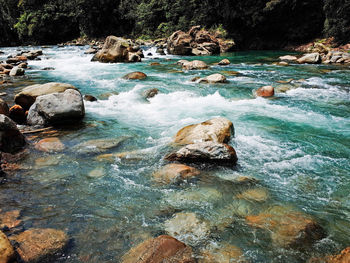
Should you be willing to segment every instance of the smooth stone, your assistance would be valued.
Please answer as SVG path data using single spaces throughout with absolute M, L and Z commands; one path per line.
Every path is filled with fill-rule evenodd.
M 297 62 L 301 64 L 305 63 L 310 64 L 319 64 L 321 61 L 321 57 L 319 53 L 309 53 L 311 54 L 307 54 L 298 59 Z
M 133 72 L 129 73 L 122 77 L 123 79 L 134 80 L 142 80 L 147 78 L 147 75 L 145 73 L 141 72 L 137 71 L 139 72 Z
M 224 59 L 222 60 L 217 64 L 222 66 L 223 65 L 229 65 L 230 63 L 231 62 L 227 59 Z
M 226 83 L 227 81 L 226 77 L 224 75 L 220 74 L 216 73 L 218 74 L 213 74 L 203 78 L 198 81 L 201 83 L 207 83 L 211 84 L 220 83 Z
M 175 263 L 194 263 L 196 262 L 192 254 L 192 249 L 185 244 L 174 238 L 170 236 L 162 235 L 155 238 L 149 239 L 136 246 L 132 248 L 122 257 L 121 262 L 124 263 Z
M 195 177 L 200 174 L 200 171 L 195 168 L 186 165 L 180 164 L 168 164 L 163 167 L 159 170 L 154 173 L 153 174 L 153 180 L 158 183 L 165 184 L 175 183 L 176 182 L 189 179 L 193 177 Z
M 9 117 L 14 121 L 17 123 L 22 124 L 26 122 L 26 113 L 25 111 L 21 106 L 16 104 L 17 105 L 12 106 L 9 111 Z
M 0 114 L 3 114 L 7 116 L 9 115 L 9 108 L 6 102 L 0 98 Z
M 97 101 L 97 98 L 91 95 L 87 94 L 88 95 L 84 95 L 84 100 L 86 101 L 93 102 Z
M 175 161 L 187 163 L 210 163 L 218 165 L 232 166 L 236 165 L 238 159 L 234 148 L 226 144 L 213 142 L 202 142 L 188 145 L 175 152 L 171 153 L 165 157 L 166 160 L 171 161 Z
M 0 229 L 10 229 L 14 228 L 18 226 L 23 222 L 17 218 L 21 217 L 20 216 L 20 210 L 12 210 L 14 211 L 10 211 L 2 213 L 0 210 Z
M 190 61 L 186 60 L 180 60 L 176 62 L 176 64 L 182 66 Z
M 82 96 L 79 91 L 72 89 L 68 89 L 62 93 L 55 93 L 41 96 L 37 97 L 35 103 L 30 107 L 29 112 L 27 118 L 27 123 L 30 125 L 34 125 L 45 126 L 52 125 L 69 124 L 76 123 L 82 120 L 85 115 L 85 109 Z
M 289 55 L 285 55 L 287 56 L 281 56 L 278 58 L 282 61 L 290 62 L 294 62 L 297 61 L 297 57 L 295 56 Z
M 21 62 L 18 66 L 18 68 L 20 68 L 24 69 L 28 68 L 28 63 L 24 62 L 22 64 Z
M 252 188 L 254 189 L 249 189 L 237 195 L 236 197 L 240 199 L 244 199 L 249 201 L 262 202 L 266 201 L 268 199 L 269 195 L 266 189 L 258 188 Z
M 51 156 L 41 157 L 35 160 L 35 167 L 36 169 L 40 169 L 44 167 L 51 166 L 59 165 L 60 161 L 59 159 L 63 156 L 61 155 L 57 155 L 53 156 L 49 155 Z
M 21 150 L 25 147 L 26 143 L 26 141 L 24 137 L 20 131 L 19 131 L 15 122 L 14 122 L 8 117 L 0 113 L 0 151 L 11 153 L 15 153 Z
M 93 178 L 100 178 L 104 176 L 105 176 L 105 169 L 102 167 L 98 167 L 89 172 L 88 177 Z
M 186 63 L 182 64 L 183 69 L 188 70 L 200 70 L 207 69 L 208 67 L 208 66 L 205 62 L 197 60 L 196 60 L 189 62 L 184 62 Z
M 62 231 L 54 229 L 42 229 L 34 228 L 25 231 L 11 238 L 18 243 L 17 251 L 22 261 L 26 263 L 39 262 L 52 262 L 51 259 L 61 254 L 68 243 L 68 236 Z
M 64 144 L 56 137 L 52 137 L 50 138 L 46 138 L 39 141 L 35 146 L 36 149 L 40 151 L 47 152 L 51 152 L 49 153 L 55 152 L 59 152 L 64 150 L 65 148 Z
M 195 143 L 208 141 L 222 143 L 227 143 L 234 134 L 234 129 L 233 125 L 231 121 L 227 119 L 222 117 L 217 117 L 219 118 L 214 118 L 206 121 L 199 124 L 195 124 L 187 126 L 178 131 L 175 137 L 174 142 L 181 145 L 191 144 Z
M 281 247 L 290 248 L 304 248 L 311 245 L 316 241 L 321 239 L 326 236 L 322 227 L 310 216 L 298 211 L 296 211 L 286 206 L 275 206 L 257 215 L 251 215 L 246 217 L 247 224 L 255 227 L 264 229 L 268 231 L 274 244 Z
M 88 140 L 90 141 L 83 142 L 73 147 L 72 151 L 79 153 L 79 154 L 100 153 L 104 152 L 110 149 L 112 149 L 118 146 L 123 142 L 129 138 L 130 137 L 117 137 L 119 138 L 100 139 Z
M 206 247 L 206 249 L 202 250 L 202 252 L 199 258 L 198 263 L 229 263 L 234 262 L 245 263 L 247 262 L 244 257 L 243 252 L 241 249 L 233 245 L 227 243 L 223 243 L 218 245 L 217 244 L 213 244 Z
M 269 97 L 274 96 L 274 87 L 270 86 L 264 86 L 262 87 L 257 90 L 256 89 L 255 95 L 259 97 Z
M 17 66 L 17 67 L 12 68 L 9 74 L 11 76 L 23 76 L 25 72 L 25 70 L 24 69 Z
M 49 82 L 51 83 L 42 84 L 38 84 L 29 86 L 23 89 L 20 93 L 16 94 L 15 98 L 15 102 L 21 106 L 26 110 L 30 108 L 30 107 L 35 101 L 37 97 L 54 93 L 60 93 L 64 92 L 69 89 L 72 89 L 77 90 L 75 87 L 69 84 L 63 83 Z
M 208 236 L 210 233 L 210 229 L 208 223 L 199 219 L 198 218 L 195 213 L 177 213 L 170 219 L 165 222 L 164 225 L 165 230 L 169 235 L 174 237 L 187 244 L 194 245 L 208 238 Z
M 13 261 L 15 257 L 15 252 L 10 242 L 7 237 L 4 233 L 0 231 L 0 262 L 3 263 L 8 263 L 13 262 Z

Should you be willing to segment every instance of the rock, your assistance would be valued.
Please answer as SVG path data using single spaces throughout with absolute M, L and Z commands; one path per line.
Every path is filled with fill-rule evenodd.
M 154 62 L 150 63 L 150 66 L 158 66 L 162 65 L 158 62 Z
M 62 158 L 62 155 L 53 155 L 55 156 L 50 155 L 48 156 L 39 158 L 35 160 L 35 167 L 36 169 L 40 169 L 44 167 L 50 166 L 54 166 L 59 164 L 60 162 L 60 158 Z
M 286 56 L 281 56 L 278 58 L 282 61 L 289 62 L 295 62 L 297 61 L 297 57 L 295 56 L 290 55 L 284 55 Z
M 191 82 L 196 82 L 200 80 L 201 78 L 198 76 L 194 77 L 191 79 Z
M 154 97 L 155 96 L 159 93 L 159 90 L 156 88 L 151 88 L 153 89 L 149 89 L 143 92 L 142 95 L 145 99 L 149 99 Z
M 141 72 L 131 72 L 133 73 L 129 73 L 122 77 L 123 79 L 134 80 L 141 80 L 147 78 L 147 75 L 145 73 Z
M 64 144 L 56 137 L 52 137 L 50 138 L 46 138 L 39 141 L 35 146 L 36 149 L 40 151 L 47 152 L 51 152 L 49 153 L 55 152 L 59 152 L 64 150 L 65 148 Z
M 23 262 L 54 262 L 49 260 L 57 256 L 64 250 L 68 243 L 68 239 L 67 235 L 63 231 L 52 229 L 29 229 L 12 238 L 18 243 L 17 251 L 20 257 Z
M 79 144 L 73 147 L 73 151 L 74 151 L 80 154 L 92 154 L 101 153 L 114 148 L 118 146 L 127 139 L 130 137 L 120 137 L 118 138 L 96 139 L 87 141 Z
M 307 263 L 349 263 L 350 261 L 350 247 L 348 247 L 343 250 L 342 250 L 340 254 L 331 256 L 328 256 L 324 259 L 317 260 L 313 260 Z
M 20 68 L 24 69 L 28 67 L 28 63 L 24 62 L 22 64 L 21 62 L 18 66 L 18 68 Z
M 190 55 L 192 54 L 192 50 L 191 43 L 193 41 L 193 37 L 189 34 L 182 31 L 176 31 L 168 38 L 167 43 L 167 49 L 169 54 L 178 55 Z
M 25 88 L 19 93 L 15 96 L 15 102 L 21 106 L 27 111 L 30 107 L 35 101 L 37 97 L 54 93 L 60 93 L 64 92 L 69 89 L 72 89 L 77 90 L 75 87 L 69 84 L 61 83 L 49 82 L 51 83 L 32 85 Z
M 274 244 L 282 247 L 303 248 L 306 246 L 310 245 L 315 241 L 325 237 L 325 233 L 321 226 L 309 216 L 284 206 L 275 206 L 257 215 L 247 216 L 246 221 L 249 225 L 267 230 L 270 234 Z
M 13 262 L 13 261 L 15 257 L 15 253 L 13 248 L 10 242 L 7 237 L 4 233 L 0 231 L 0 262 L 3 263 L 8 263 Z
M 6 63 L 11 64 L 15 64 L 17 65 L 21 63 L 21 62 L 25 62 L 27 61 L 27 57 L 25 56 L 15 56 L 17 57 L 10 58 L 6 60 Z
M 282 66 L 289 66 L 289 63 L 284 61 L 280 61 L 282 62 L 278 62 L 277 65 Z
M 187 60 L 180 60 L 176 62 L 177 65 L 181 65 L 182 66 L 190 61 Z
M 35 103 L 30 107 L 29 112 L 27 118 L 27 123 L 30 125 L 49 126 L 47 125 L 67 124 L 74 123 L 81 120 L 85 114 L 85 110 L 82 96 L 81 96 L 80 92 L 74 89 L 68 89 L 62 93 L 55 93 L 41 96 L 37 97 Z
M 170 236 L 162 235 L 158 237 L 146 240 L 137 246 L 129 250 L 122 258 L 122 263 L 166 263 L 164 262 L 173 263 L 194 263 L 196 262 L 192 255 L 192 249 L 176 239 Z
M 91 95 L 86 94 L 85 96 L 84 94 L 84 100 L 87 101 L 92 102 L 97 101 L 97 98 Z
M 218 83 L 226 83 L 227 81 L 225 76 L 221 74 L 216 73 L 218 74 L 213 74 L 199 80 L 200 83 L 204 82 L 205 83 L 213 84 Z
M 51 70 L 55 70 L 55 68 L 53 67 L 45 67 L 40 70 L 43 70 L 47 71 Z
M 230 76 L 236 76 L 241 75 L 241 73 L 237 71 L 222 71 L 222 73 L 223 73 Z
M 297 62 L 301 64 L 305 63 L 312 64 L 319 64 L 321 61 L 321 57 L 319 53 L 309 53 L 311 54 L 307 54 L 298 59 Z
M 171 161 L 175 161 L 187 163 L 211 163 L 221 165 L 232 166 L 236 165 L 238 159 L 234 148 L 226 144 L 213 142 L 207 141 L 209 142 L 202 142 L 188 145 L 182 148 L 176 152 L 170 154 L 165 157 L 165 159 Z
M 249 201 L 262 202 L 266 201 L 268 198 L 268 193 L 265 189 L 259 188 L 253 188 L 255 189 L 250 189 L 243 192 L 237 195 L 236 197 L 240 199 L 244 199 Z
M 193 60 L 195 61 L 187 62 L 182 65 L 183 69 L 188 70 L 200 70 L 207 69 L 208 67 L 208 66 L 205 62 L 197 60 Z
M 231 62 L 227 59 L 225 59 L 221 60 L 218 64 L 219 65 L 229 65 L 230 63 Z
M 173 236 L 183 242 L 187 244 L 195 245 L 204 240 L 207 239 L 210 232 L 210 229 L 208 223 L 204 221 L 198 219 L 195 213 L 176 213 L 174 217 L 166 221 L 164 224 L 165 231 L 171 236 Z
M 160 55 L 166 55 L 166 54 L 163 48 L 157 48 L 156 53 Z
M 242 263 L 247 262 L 244 258 L 243 253 L 241 249 L 235 246 L 226 243 L 218 245 L 212 245 L 203 250 L 199 258 L 198 263 L 225 263 L 238 262 Z
M 15 153 L 23 149 L 26 144 L 25 138 L 22 134 L 18 129 L 16 125 L 11 119 L 6 116 L 2 114 L 0 114 L 0 151 L 4 152 Z
M 18 210 L 14 210 L 12 211 L 11 211 L 3 213 L 2 214 L 0 210 L 0 229 L 10 229 L 14 228 L 18 226 L 22 223 L 22 221 L 18 219 L 20 215 L 20 211 Z M 1 263 L 1 259 L 0 261 Z
M 234 128 L 232 122 L 225 118 L 220 117 L 218 118 L 214 118 L 206 121 L 199 124 L 195 124 L 187 126 L 178 131 L 175 137 L 174 143 L 178 144 L 183 145 L 201 142 L 212 141 L 210 142 L 226 143 L 230 141 L 231 135 L 234 135 Z
M 264 86 L 262 87 L 257 90 L 256 89 L 255 95 L 259 97 L 269 97 L 274 96 L 274 88 L 271 86 Z
M 104 63 L 129 62 L 140 62 L 141 58 L 137 51 L 133 50 L 127 40 L 113 36 L 108 36 L 105 41 L 103 48 L 95 54 L 91 61 L 98 61 Z
M 183 180 L 189 179 L 196 176 L 200 174 L 199 170 L 189 166 L 181 164 L 168 164 L 153 174 L 153 178 L 156 182 L 164 184 L 168 184 L 177 182 Z
M 21 106 L 16 104 L 17 105 L 12 106 L 9 111 L 9 117 L 14 121 L 19 124 L 22 124 L 26 122 L 26 115 L 25 111 Z
M 93 178 L 100 178 L 104 176 L 105 176 L 105 169 L 102 167 L 98 167 L 89 172 L 88 177 Z
M 218 38 L 219 43 L 220 47 L 220 53 L 224 53 L 231 52 L 235 51 L 236 47 L 236 43 L 232 40 L 222 39 L 223 38 Z
M 94 48 L 90 48 L 83 53 L 85 54 L 95 54 L 99 51 L 98 50 Z
M 23 76 L 25 72 L 26 71 L 22 68 L 19 68 L 18 66 L 13 68 L 12 68 L 9 74 L 11 76 Z
M 9 115 L 9 108 L 6 102 L 0 98 L 0 114 L 3 114 L 7 116 Z

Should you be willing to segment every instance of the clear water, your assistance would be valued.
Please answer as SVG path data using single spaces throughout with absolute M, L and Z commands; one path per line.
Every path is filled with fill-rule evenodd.
M 50 227 L 65 230 L 73 240 L 61 262 L 117 262 L 129 248 L 148 237 L 165 233 L 163 223 L 177 211 L 194 212 L 214 225 L 218 218 L 230 216 L 233 222 L 224 229 L 212 231 L 205 242 L 194 248 L 196 252 L 207 242 L 228 242 L 241 248 L 249 262 L 305 262 L 308 258 L 338 251 L 350 244 L 350 72 L 349 67 L 298 65 L 284 67 L 272 65 L 283 52 L 240 52 L 199 58 L 211 64 L 228 57 L 232 64 L 224 67 L 213 65 L 209 70 L 184 72 L 174 63 L 184 57 L 166 56 L 155 59 L 157 55 L 146 57 L 141 64 L 106 64 L 90 62 L 91 56 L 82 54 L 87 47 L 45 48 L 42 60 L 29 62 L 32 69 L 27 71 L 28 79 L 6 90 L 10 95 L 5 99 L 10 100 L 13 93 L 29 83 L 43 83 L 51 81 L 66 82 L 75 85 L 84 94 L 91 94 L 97 97 L 105 93 L 119 93 L 108 98 L 94 102 L 86 102 L 86 116 L 82 125 L 73 129 L 61 130 L 56 133 L 67 147 L 63 153 L 47 154 L 36 151 L 33 146 L 30 154 L 20 162 L 22 169 L 10 175 L 6 184 L 0 186 L 0 203 L 3 210 L 20 209 L 22 213 L 23 227 Z M 186 125 L 200 122 L 217 116 L 225 116 L 234 123 L 235 136 L 230 143 L 237 151 L 239 161 L 236 169 L 222 168 L 204 169 L 198 180 L 178 185 L 160 186 L 152 183 L 152 173 L 166 163 L 163 158 L 170 150 L 170 144 L 175 133 Z M 244 219 L 245 215 L 258 213 L 275 204 L 290 206 L 314 217 L 326 229 L 327 237 L 315 243 L 313 247 L 301 251 L 277 247 L 272 244 L 268 233 L 247 226 Z M 74 146 L 91 139 L 119 138 L 124 136 L 124 140 L 115 148 L 103 153 L 131 152 L 128 158 L 97 159 L 98 154 L 79 153 Z M 232 183 L 239 176 L 250 176 L 259 180 L 258 186 L 267 189 L 270 198 L 265 202 L 261 203 L 238 200 L 236 195 L 243 190 L 242 186 Z M 211 85 L 194 83 L 189 80 L 196 76 L 203 76 L 224 71 L 239 71 L 241 76 L 228 76 L 229 84 Z M 254 98 L 253 91 L 263 85 L 288 86 L 275 81 L 294 79 L 287 92 L 278 92 L 273 99 Z M 149 76 L 144 81 L 123 81 L 122 76 L 133 71 L 142 71 Z M 151 88 L 159 88 L 160 94 L 148 101 L 142 97 L 142 92 Z M 45 157 L 53 163 L 46 166 L 38 165 L 37 159 Z M 88 173 L 97 168 L 104 176 L 92 177 Z M 16 48 L 4 48 L 5 53 L 14 53 Z M 54 71 L 42 71 L 43 67 L 55 67 Z M 150 62 L 160 62 L 161 66 L 150 66 Z M 29 137 L 34 143 L 42 137 Z M 194 198 L 192 193 L 199 193 L 200 198 Z

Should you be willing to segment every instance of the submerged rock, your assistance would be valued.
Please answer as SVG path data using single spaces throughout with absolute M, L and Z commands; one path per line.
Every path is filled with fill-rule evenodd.
M 117 138 L 99 139 L 90 140 L 79 144 L 73 147 L 72 151 L 82 154 L 92 154 L 101 153 L 114 148 L 118 146 L 123 142 L 129 138 L 130 137 L 121 137 Z
M 310 259 L 307 263 L 349 263 L 350 261 L 350 247 L 348 247 L 343 250 L 342 250 L 340 254 L 336 255 L 327 256 L 324 258 L 314 258 Z
M 62 93 L 55 93 L 41 96 L 37 97 L 35 103 L 30 107 L 27 119 L 27 123 L 30 125 L 36 125 L 43 126 L 63 124 L 69 124 L 81 121 L 81 120 L 85 115 L 85 110 L 82 96 L 81 96 L 80 92 L 74 89 L 68 89 Z
M 69 89 L 72 89 L 77 90 L 75 87 L 69 84 L 63 83 L 49 82 L 49 83 L 33 85 L 29 86 L 25 88 L 19 93 L 15 96 L 15 102 L 21 106 L 27 111 L 30 107 L 35 101 L 37 97 L 54 93 L 60 93 L 64 92 Z
M 269 97 L 274 96 L 274 87 L 270 86 L 264 86 L 262 87 L 257 90 L 256 89 L 255 95 L 259 97 Z
M 309 216 L 297 211 L 295 211 L 287 207 L 275 206 L 256 216 L 247 216 L 246 221 L 249 225 L 264 229 L 270 232 L 272 240 L 274 244 L 282 247 L 303 248 L 324 237 L 325 233 L 322 227 Z
M 17 251 L 20 257 L 23 262 L 50 262 L 50 259 L 57 256 L 61 253 L 68 243 L 68 236 L 62 231 L 54 229 L 29 229 L 10 239 L 12 239 L 18 243 Z
M 149 89 L 143 92 L 142 95 L 145 99 L 149 99 L 155 97 L 159 92 L 160 91 L 156 88 L 151 88 L 153 89 Z
M 298 59 L 297 62 L 301 64 L 305 63 L 310 64 L 317 64 L 321 63 L 321 57 L 319 53 L 309 53 L 311 54 L 307 54 Z
M 210 231 L 209 225 L 204 221 L 198 219 L 195 213 L 177 213 L 174 217 L 168 220 L 164 224 L 165 230 L 169 235 L 173 236 L 182 241 L 188 244 L 194 245 L 208 238 Z
M 247 262 L 244 258 L 243 253 L 241 249 L 233 245 L 226 243 L 222 243 L 224 244 L 214 245 L 208 246 L 206 249 L 202 250 L 202 252 L 199 258 L 198 263 L 225 263 L 238 262 L 242 263 Z
M 20 215 L 20 211 L 18 210 L 12 210 L 14 211 L 10 211 L 1 213 L 1 210 L 0 213 L 0 229 L 10 229 L 14 228 L 18 226 L 22 223 L 22 221 L 18 219 Z M 1 259 L 0 261 L 1 263 Z
M 18 129 L 16 125 L 11 119 L 6 116 L 2 114 L 0 114 L 0 151 L 12 153 L 15 153 L 23 149 L 26 144 L 25 138 L 22 134 Z
M 177 151 L 166 156 L 165 159 L 171 161 L 177 161 L 187 163 L 211 163 L 221 165 L 232 166 L 236 165 L 238 159 L 234 148 L 226 144 L 213 142 L 201 142 L 199 143 L 191 144 L 184 147 Z
M 199 124 L 195 124 L 187 126 L 178 131 L 175 137 L 174 143 L 182 145 L 191 144 L 201 142 L 209 141 L 221 143 L 227 143 L 230 139 L 232 134 L 234 136 L 234 129 L 233 125 L 231 121 L 227 119 L 222 117 L 217 117 L 219 118 L 214 118 L 206 121 Z
M 52 137 L 50 138 L 46 138 L 39 141 L 35 146 L 36 149 L 40 151 L 47 152 L 59 152 L 64 150 L 65 148 L 64 144 L 56 137 Z
M 15 252 L 10 242 L 7 237 L 4 233 L 0 231 L 0 262 L 3 263 L 8 263 L 13 262 L 13 261 L 15 257 Z
M 147 75 L 145 73 L 141 72 L 133 72 L 129 73 L 122 77 L 123 79 L 134 80 L 141 80 L 147 78 Z
M 263 202 L 267 200 L 269 195 L 268 194 L 267 190 L 266 190 L 262 188 L 252 188 L 254 189 L 249 189 L 237 195 L 237 198 L 242 199 L 249 200 L 247 201 Z
M 91 61 L 98 61 L 104 63 L 128 62 L 140 62 L 142 57 L 138 54 L 138 50 L 133 49 L 128 41 L 122 38 L 114 36 L 108 36 L 105 41 L 103 48 L 95 54 Z
M 218 74 L 213 74 L 203 78 L 198 81 L 201 83 L 202 83 L 202 82 L 211 84 L 218 83 L 226 83 L 227 81 L 226 77 L 224 75 L 220 74 L 216 73 Z
M 183 180 L 190 179 L 188 178 L 194 177 L 200 174 L 199 170 L 189 166 L 181 164 L 168 164 L 153 174 L 153 178 L 156 182 L 164 184 L 168 184 Z
M 100 178 L 104 176 L 105 176 L 105 169 L 102 167 L 98 167 L 89 172 L 88 177 L 93 178 Z
M 173 263 L 195 263 L 192 253 L 192 249 L 176 239 L 170 236 L 162 235 L 155 238 L 149 239 L 143 242 L 137 246 L 129 250 L 122 258 L 122 263 L 166 263 L 164 262 Z
M 208 66 L 204 61 L 194 60 L 195 61 L 186 62 L 182 64 L 183 69 L 188 70 L 200 70 L 207 69 L 208 67 Z

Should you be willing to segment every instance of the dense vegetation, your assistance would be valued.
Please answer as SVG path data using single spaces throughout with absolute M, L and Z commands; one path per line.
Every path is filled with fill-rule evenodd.
M 102 37 L 110 34 L 136 37 L 153 38 L 166 36 L 178 29 L 186 30 L 193 25 L 202 25 L 208 28 L 221 26 L 227 30 L 228 36 L 233 38 L 242 48 L 277 48 L 288 44 L 301 43 L 320 36 L 335 36 L 340 43 L 348 42 L 350 37 L 350 0 L 220 0 L 128 0 L 18 0 L 0 0 L 0 45 L 9 45 L 15 43 L 54 43 L 75 38 L 80 36 L 97 37 Z

